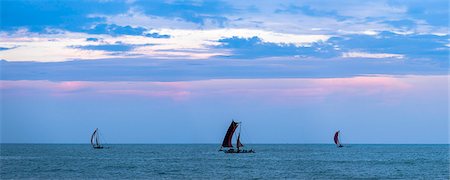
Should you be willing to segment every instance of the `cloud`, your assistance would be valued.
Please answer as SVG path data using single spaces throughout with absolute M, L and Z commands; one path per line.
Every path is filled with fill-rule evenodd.
M 31 32 L 52 33 L 52 29 L 57 29 L 75 32 L 97 31 L 92 28 L 102 24 L 109 26 L 120 26 L 127 29 L 124 34 L 136 33 L 140 28 L 151 29 L 169 28 L 198 29 L 232 28 L 261 29 L 283 33 L 310 33 L 319 29 L 322 34 L 332 34 L 355 33 L 366 31 L 403 31 L 406 24 L 411 32 L 420 33 L 448 33 L 448 16 L 447 3 L 444 1 L 422 2 L 397 0 L 373 2 L 360 2 L 354 1 L 342 3 L 328 2 L 326 7 L 323 1 L 295 2 L 279 1 L 275 2 L 239 1 L 230 2 L 218 1 L 167 1 L 163 2 L 133 1 L 88 1 L 84 0 L 75 2 L 71 1 L 9 1 L 2 3 L 2 22 L 0 28 L 5 31 L 10 31 L 22 28 L 28 28 Z M 107 33 L 112 31 L 102 31 Z M 415 23 L 414 27 L 411 22 Z
M 408 34 L 404 35 L 388 32 L 382 32 L 376 35 L 347 35 L 332 37 L 325 41 L 314 42 L 300 47 L 290 43 L 273 43 L 263 42 L 259 37 L 245 38 L 236 37 L 220 39 L 220 45 L 215 48 L 224 48 L 232 51 L 230 57 L 243 58 L 275 57 L 280 56 L 297 56 L 314 57 L 329 58 L 341 56 L 346 57 L 381 58 L 397 58 L 426 59 L 431 60 L 436 62 L 445 63 L 448 56 L 449 47 L 447 47 L 449 36 L 427 35 L 420 35 Z
M 385 23 L 391 26 L 403 29 L 410 30 L 416 27 L 417 27 L 417 25 L 416 21 L 411 20 L 407 19 L 403 19 L 399 20 L 387 20 L 382 22 Z
M 231 96 L 235 95 L 246 96 L 250 95 L 257 96 L 267 96 L 300 97 L 318 96 L 323 97 L 337 92 L 355 95 L 355 92 L 364 89 L 364 93 L 360 91 L 359 95 L 370 95 L 376 93 L 385 92 L 391 89 L 403 90 L 409 88 L 408 84 L 397 79 L 390 77 L 355 77 L 353 78 L 297 79 L 265 79 L 264 83 L 257 79 L 220 79 L 193 81 L 177 82 L 134 82 L 130 81 L 122 82 L 107 82 L 65 81 L 61 82 L 41 81 L 2 81 L 0 88 L 4 91 L 11 90 L 27 90 L 45 92 L 51 95 L 78 95 L 87 93 L 119 95 L 147 96 L 154 97 L 169 97 L 177 99 L 188 96 L 212 96 L 216 95 L 225 96 Z
M 10 50 L 18 47 L 16 46 L 12 46 L 14 47 L 0 47 L 0 51 Z
M 282 13 L 299 14 L 303 14 L 308 16 L 317 17 L 330 17 L 335 18 L 340 21 L 347 19 L 351 17 L 347 17 L 339 15 L 338 14 L 336 10 L 322 11 L 324 10 L 315 9 L 310 6 L 307 5 L 299 6 L 291 4 L 291 5 L 288 6 L 283 8 L 277 9 L 276 8 L 275 13 Z
M 345 58 L 407 58 L 412 60 L 425 59 L 445 65 L 447 62 L 449 48 L 447 46 L 450 35 L 444 35 L 443 36 L 435 35 L 398 34 L 390 32 L 381 32 L 374 35 L 352 34 L 332 37 L 323 41 L 319 41 L 301 45 L 300 46 L 290 43 L 279 43 L 265 42 L 260 38 L 255 36 L 250 38 L 234 37 L 221 39 L 217 41 L 222 44 L 213 47 L 221 49 L 227 49 L 231 51 L 229 57 L 240 58 L 282 57 L 286 56 L 297 57 L 335 58 L 341 56 Z
M 100 40 L 97 38 L 86 38 L 86 41 L 98 42 Z
M 125 44 L 121 42 L 117 42 L 114 44 L 107 44 L 93 45 L 75 46 L 70 46 L 70 48 L 73 48 L 87 50 L 95 50 L 111 52 L 129 52 L 133 50 L 137 47 L 144 46 L 148 46 L 153 44 L 142 44 L 138 45 L 134 44 Z
M 428 24 L 435 26 L 448 27 L 449 13 L 448 8 L 449 4 L 448 1 L 434 1 L 430 2 L 422 1 L 395 0 L 392 0 L 387 2 L 390 5 L 396 7 L 406 7 L 406 15 L 412 18 L 419 20 L 424 20 Z
M 376 59 L 385 58 L 396 58 L 400 59 L 404 58 L 404 55 L 398 54 L 379 53 L 375 53 L 357 52 L 345 52 L 347 53 L 343 53 L 342 57 L 347 58 L 378 58 Z
M 47 62 L 64 61 L 76 59 L 93 59 L 102 58 L 123 57 L 132 55 L 146 55 L 148 56 L 157 55 L 155 46 L 158 44 L 165 44 L 171 38 L 155 38 L 143 36 L 134 36 L 128 35 L 118 36 L 114 36 L 103 34 L 95 34 L 95 35 L 83 33 L 63 32 L 56 34 L 46 34 L 34 33 L 24 30 L 13 34 L 3 33 L 5 34 L 0 33 L 0 37 L 4 41 L 0 42 L 0 47 L 17 47 L 0 53 L 0 58 L 12 61 L 36 61 Z M 120 49 L 124 52 L 128 49 L 133 52 L 121 53 L 114 53 L 107 52 L 108 48 L 118 50 Z M 87 50 L 89 49 L 97 49 L 98 51 Z
M 328 58 L 338 58 L 347 53 L 345 57 L 350 57 L 348 53 L 363 53 L 391 55 L 401 55 L 406 59 L 438 61 L 444 65 L 443 61 L 448 55 L 448 15 L 445 3 L 437 2 L 425 3 L 401 1 L 375 2 L 358 2 L 354 1 L 342 3 L 329 2 L 324 7 L 322 1 L 298 2 L 264 2 L 248 1 L 244 2 L 198 1 L 168 1 L 164 2 L 130 1 L 123 2 L 109 1 L 81 1 L 77 2 L 67 1 L 60 2 L 50 1 L 8 1 L 2 4 L 2 21 L 0 34 L 2 41 L 0 47 L 19 47 L 12 49 L 3 49 L 0 54 L 0 58 L 11 60 L 62 61 L 76 59 L 93 59 L 123 57 L 121 53 L 104 53 L 108 51 L 123 52 L 161 58 L 207 59 L 217 56 L 226 56 L 234 58 L 301 57 Z M 98 50 L 97 54 L 84 55 L 89 53 L 88 49 Z M 128 45 L 111 45 L 118 41 Z M 76 38 L 68 37 L 70 33 L 77 34 Z M 138 46 L 150 43 L 155 46 Z M 239 43 L 248 45 L 239 47 Z
M 146 37 L 159 38 L 170 38 L 170 35 L 163 35 L 156 33 L 152 32 L 154 33 L 149 33 L 145 34 Z
M 128 25 L 126 26 L 121 26 L 114 24 L 98 24 L 93 27 L 94 28 L 86 29 L 80 31 L 85 33 L 92 34 L 107 34 L 113 36 L 131 35 L 138 36 L 142 36 L 156 38 L 170 38 L 170 35 L 160 34 L 156 32 L 151 32 L 147 29 L 142 27 L 133 27 Z
M 359 53 L 359 57 L 375 57 L 373 56 L 362 56 L 361 53 L 378 54 L 378 57 L 397 55 L 409 60 L 428 60 L 432 63 L 439 63 L 445 66 L 447 56 L 449 35 L 413 34 L 401 34 L 389 32 L 377 32 L 373 34 L 351 34 L 335 36 L 319 35 L 306 35 L 279 33 L 261 30 L 239 29 L 193 30 L 161 29 L 156 32 L 147 30 L 143 35 L 129 35 L 117 36 L 105 34 L 94 34 L 62 32 L 57 34 L 39 34 L 26 31 L 13 34 L 0 34 L 4 41 L 0 43 L 0 47 L 18 47 L 0 52 L 0 58 L 8 60 L 27 60 L 50 61 L 54 59 L 61 61 L 72 59 L 95 59 L 113 57 L 123 57 L 124 54 L 116 53 L 100 54 L 85 56 L 81 55 L 88 52 L 73 51 L 66 48 L 82 50 L 95 50 L 123 52 L 128 51 L 128 54 L 143 55 L 149 57 L 170 58 L 205 59 L 221 56 L 225 57 L 249 59 L 275 57 L 320 58 L 339 58 L 345 53 L 344 57 L 355 57 Z M 118 45 L 113 45 L 117 42 L 122 42 Z
M 52 63 L 26 62 L 16 62 L 0 61 L 0 66 L 2 70 L 1 80 L 40 80 L 63 81 L 180 81 L 214 79 L 248 79 L 281 78 L 315 78 L 338 77 L 347 77 L 382 74 L 393 75 L 446 75 L 448 72 L 448 66 L 444 66 L 437 63 L 431 63 L 427 61 L 409 61 L 404 59 L 390 58 L 384 58 L 372 61 L 367 58 L 358 58 L 306 59 L 291 57 L 270 58 L 250 60 L 246 59 L 235 59 L 231 58 L 223 59 L 195 60 L 180 59 L 176 60 L 162 59 L 138 58 L 128 58 L 118 59 L 82 60 Z M 92 51 L 88 53 L 91 54 L 104 51 Z M 125 54 L 127 52 L 118 52 Z
M 138 27 L 134 28 L 130 26 L 120 26 L 113 24 L 97 24 L 91 29 L 89 29 L 85 30 L 86 33 L 91 34 L 107 34 L 115 36 L 120 35 L 143 35 L 143 33 L 147 31 L 147 29 L 140 27 Z
M 152 98 L 169 98 L 176 101 L 181 100 L 185 100 L 190 97 L 191 93 L 186 87 L 190 83 L 180 82 L 102 82 L 71 81 L 56 82 L 45 81 L 0 81 L 0 91 L 10 94 L 14 94 L 22 96 L 32 95 L 33 93 L 38 92 L 43 95 L 58 97 L 77 96 L 81 95 L 86 96 L 105 96 L 103 97 L 112 96 L 134 96 Z M 173 85 L 175 84 L 181 84 L 179 85 Z
M 133 45 L 123 44 L 106 44 L 104 45 L 95 45 L 77 46 L 71 46 L 71 48 L 74 48 L 88 50 L 97 50 L 115 52 L 130 51 L 135 48 Z
M 322 42 L 312 43 L 311 45 L 303 46 L 297 46 L 293 44 L 277 43 L 264 42 L 258 37 L 255 36 L 250 38 L 242 38 L 236 37 L 221 39 L 217 42 L 221 42 L 221 45 L 215 47 L 220 48 L 232 49 L 232 54 L 228 57 L 239 58 L 249 58 L 272 57 L 295 56 L 305 56 L 326 57 L 330 57 L 334 52 L 333 48 Z
M 227 14 L 231 14 L 236 12 L 232 5 L 224 1 L 182 1 L 160 2 L 156 2 L 149 3 L 146 1 L 137 1 L 133 3 L 133 7 L 142 12 L 148 15 L 171 18 L 180 18 L 185 21 L 192 22 L 201 25 L 205 25 L 208 21 L 219 26 L 223 27 L 226 22 L 227 22 L 228 18 L 223 15 Z
M 449 35 L 444 36 L 420 34 L 419 35 L 413 34 L 409 34 L 403 35 L 390 32 L 382 32 L 375 36 L 361 35 L 352 35 L 330 38 L 328 42 L 336 45 L 345 52 L 345 51 L 362 52 L 367 52 L 380 54 L 399 54 L 411 59 L 426 59 L 441 62 L 448 58 L 448 52 L 449 48 L 444 45 L 448 43 Z

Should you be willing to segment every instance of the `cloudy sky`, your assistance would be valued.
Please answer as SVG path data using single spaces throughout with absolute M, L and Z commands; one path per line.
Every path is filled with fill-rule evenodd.
M 444 0 L 422 1 L 395 0 L 366 2 L 358 1 L 165 1 L 136 0 L 116 1 L 105 0 L 91 1 L 39 1 L 5 0 L 1 2 L 0 39 L 1 97 L 1 142 L 86 143 L 92 130 L 98 127 L 109 143 L 220 143 L 232 117 L 243 122 L 243 140 L 252 143 L 331 143 L 333 131 L 341 129 L 344 143 L 449 143 L 448 104 L 448 76 L 450 43 L 449 26 L 449 2 Z

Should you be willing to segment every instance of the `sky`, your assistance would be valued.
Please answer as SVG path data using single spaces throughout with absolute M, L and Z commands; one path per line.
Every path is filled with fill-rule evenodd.
M 122 1 L 100 0 L 63 1 L 3 0 L 0 4 L 0 63 L 1 143 L 89 143 L 89 137 L 95 128 L 99 128 L 103 140 L 108 143 L 220 143 L 232 118 L 242 122 L 242 143 L 332 143 L 334 131 L 341 130 L 342 143 L 449 143 L 449 106 L 448 83 L 450 39 L 449 30 L 449 2 L 444 0 L 422 1 L 391 0 L 366 2 L 358 1 L 337 2 L 333 1 L 178 1 L 128 0 Z

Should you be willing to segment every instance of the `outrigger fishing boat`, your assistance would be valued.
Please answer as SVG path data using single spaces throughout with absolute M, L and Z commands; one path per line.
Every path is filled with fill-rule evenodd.
M 239 128 L 239 131 L 237 136 L 236 145 L 236 149 L 233 148 L 232 142 L 232 138 L 237 128 L 241 123 L 242 122 L 235 122 L 233 119 L 229 127 L 225 136 L 221 147 L 219 151 L 223 151 L 226 153 L 254 153 L 256 152 L 252 149 L 248 150 L 242 149 L 240 148 L 244 147 L 240 140 L 240 136 L 241 128 Z
M 336 145 L 338 148 L 342 147 L 344 146 L 340 143 L 339 136 L 340 131 L 339 130 L 335 133 L 334 137 L 334 141 Z
M 90 141 L 93 148 L 96 149 L 103 149 L 103 147 L 100 143 L 99 138 L 98 128 L 96 128 L 91 136 L 91 141 Z

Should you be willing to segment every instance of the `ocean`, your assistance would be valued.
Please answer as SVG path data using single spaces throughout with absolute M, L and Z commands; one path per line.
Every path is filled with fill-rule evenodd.
M 247 145 L 257 151 L 253 154 L 226 154 L 218 151 L 220 145 L 208 144 L 204 145 L 196 144 L 164 145 L 149 144 L 141 145 L 129 145 L 109 144 L 107 149 L 93 149 L 87 144 L 0 144 L 1 160 L 1 179 L 32 178 L 51 178 L 55 179 L 68 178 L 83 179 L 87 178 L 144 179 L 278 179 L 282 178 L 295 179 L 342 179 L 367 178 L 386 179 L 390 178 L 409 179 L 449 179 L 449 145 L 348 145 L 342 148 L 337 148 L 333 145 L 323 144 L 269 144 Z

